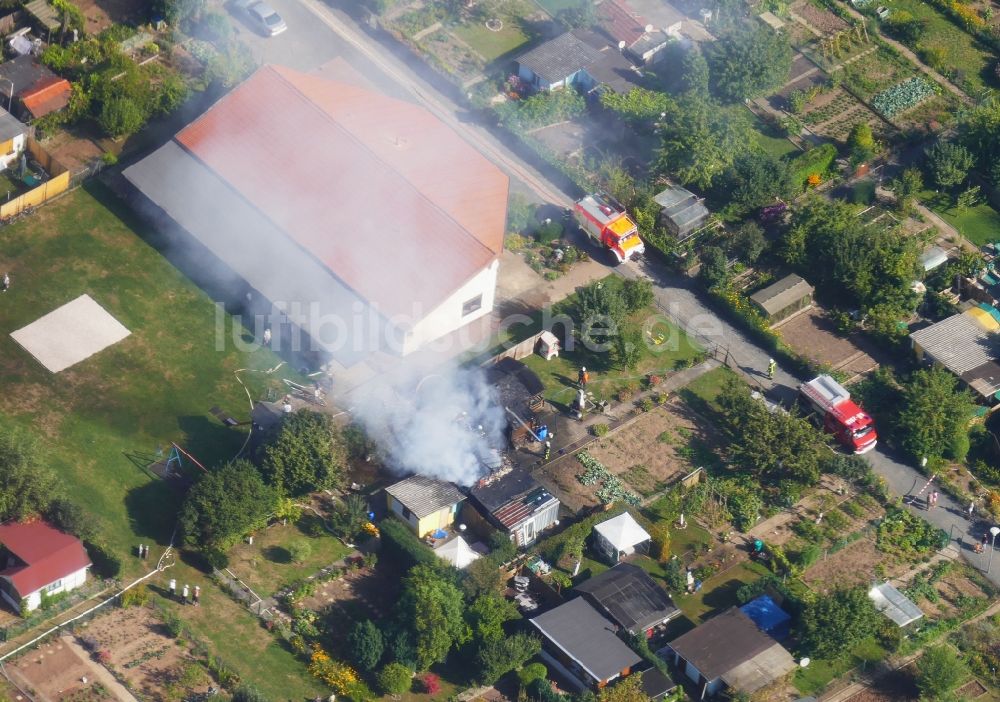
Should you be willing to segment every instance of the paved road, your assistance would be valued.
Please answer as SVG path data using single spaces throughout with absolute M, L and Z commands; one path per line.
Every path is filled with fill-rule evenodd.
M 561 206 L 570 205 L 572 198 L 515 155 L 484 127 L 460 121 L 457 116 L 465 110 L 424 82 L 420 76 L 351 22 L 350 18 L 314 0 L 275 0 L 280 12 L 296 3 L 307 10 L 330 32 L 386 75 L 411 93 L 412 98 L 449 124 L 496 163 L 523 182 L 545 200 Z M 690 280 L 669 270 L 651 259 L 644 259 L 614 269 L 626 277 L 646 276 L 654 282 L 657 302 L 687 333 L 715 344 L 726 353 L 730 362 L 771 398 L 788 404 L 795 398 L 797 385 L 806 378 L 799 378 L 786 369 L 779 367 L 774 380 L 765 375 L 770 354 L 712 311 L 693 288 Z M 962 550 L 972 562 L 985 570 L 986 557 L 972 553 L 968 546 L 982 535 L 973 533 L 974 524 L 964 514 L 963 508 L 942 495 L 937 509 L 929 512 L 910 506 L 915 511 L 935 525 L 950 532 L 954 538 L 967 547 Z M 919 490 L 925 480 L 918 470 L 895 457 L 881 446 L 865 456 L 876 472 L 885 478 L 894 493 L 905 496 Z M 1000 556 L 998 566 L 990 575 L 992 581 L 1000 586 Z

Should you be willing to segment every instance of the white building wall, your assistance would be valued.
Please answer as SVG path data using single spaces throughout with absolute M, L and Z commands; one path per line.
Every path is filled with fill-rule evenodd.
M 402 343 L 402 354 L 406 355 L 433 341 L 454 331 L 477 319 L 492 312 L 495 300 L 495 293 L 499 258 L 464 284 L 441 304 L 414 324 Z M 475 312 L 462 316 L 463 305 L 478 295 L 482 296 L 481 306 Z
M 404 515 L 404 506 L 393 496 L 389 495 L 389 504 L 391 511 L 408 524 L 409 524 L 415 532 L 419 527 L 419 522 L 416 516 L 411 512 L 409 512 L 409 516 Z
M 53 595 L 74 590 L 82 586 L 86 582 L 88 566 L 62 578 L 59 586 L 47 590 L 47 595 Z M 24 597 L 26 600 L 26 612 L 32 611 L 38 608 L 41 604 L 41 594 L 45 587 L 39 590 L 31 593 Z M 20 607 L 20 602 L 14 603 L 11 598 L 6 592 L 2 592 L 3 596 L 16 607 Z

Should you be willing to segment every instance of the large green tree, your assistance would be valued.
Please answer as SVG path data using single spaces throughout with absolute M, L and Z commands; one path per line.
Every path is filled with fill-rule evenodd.
M 692 92 L 702 95 L 707 95 L 709 87 L 710 74 L 707 60 L 697 44 L 692 43 L 691 47 L 685 51 L 681 64 L 680 77 L 680 92 Z
M 783 32 L 776 32 L 771 28 L 758 23 L 748 23 L 752 28 L 733 32 L 714 43 L 708 57 L 714 90 L 723 99 L 733 101 L 753 98 L 781 85 L 788 79 L 793 54 L 787 35 Z
M 510 600 L 504 598 L 495 593 L 489 593 L 480 596 L 472 603 L 467 612 L 467 618 L 472 634 L 472 640 L 481 645 L 487 642 L 498 641 L 504 637 L 503 624 L 519 617 L 516 605 Z
M 674 102 L 667 94 L 643 88 L 636 87 L 623 94 L 608 90 L 601 93 L 600 102 L 606 108 L 616 113 L 629 122 L 636 126 L 648 128 L 661 119 L 661 114 L 671 112 L 674 108 Z
M 355 624 L 348 636 L 348 647 L 354 663 L 363 671 L 371 671 L 379 664 L 385 650 L 385 643 L 383 635 L 379 628 L 370 620 L 365 619 Z
M 746 151 L 738 156 L 732 164 L 716 182 L 713 188 L 718 198 L 733 204 L 742 213 L 757 209 L 767 204 L 773 204 L 776 197 L 786 198 L 793 194 L 795 187 L 788 163 L 762 151 Z
M 276 433 L 265 448 L 262 464 L 265 477 L 278 491 L 288 495 L 301 495 L 316 490 L 336 487 L 342 479 L 346 452 L 342 438 L 328 415 L 308 410 L 302 410 L 286 416 Z
M 735 380 L 729 381 L 718 398 L 723 425 L 731 440 L 728 450 L 729 459 L 733 466 L 756 478 L 764 486 L 774 486 L 783 480 L 791 480 L 804 485 L 814 484 L 818 480 L 822 462 L 828 453 L 825 436 L 803 418 L 781 412 L 773 412 L 760 400 L 751 396 L 748 386 Z
M 959 143 L 939 141 L 927 151 L 927 167 L 936 185 L 945 190 L 951 190 L 964 183 L 973 165 L 973 158 L 971 152 Z
M 946 457 L 962 461 L 969 448 L 969 424 L 975 405 L 969 392 L 959 386 L 958 380 L 947 369 L 931 368 L 915 372 L 903 386 L 902 400 L 897 409 L 896 427 L 902 448 L 915 460 Z
M 915 238 L 904 234 L 898 228 L 879 223 L 870 225 L 858 217 L 859 207 L 839 200 L 829 200 L 817 196 L 810 198 L 795 209 L 790 226 L 784 237 L 784 258 L 827 297 L 845 305 L 867 308 L 888 303 L 908 312 L 915 308 L 917 298 L 910 290 L 911 282 L 918 277 L 918 245 Z
M 879 614 L 864 588 L 839 589 L 827 595 L 819 596 L 805 608 L 800 618 L 800 640 L 804 648 L 818 657 L 829 658 L 840 656 L 851 647 L 875 633 L 879 624 Z
M 413 638 L 417 668 L 423 670 L 435 663 L 443 662 L 454 647 L 468 641 L 470 632 L 464 618 L 464 603 L 461 591 L 451 582 L 443 576 L 439 569 L 429 565 L 422 564 L 413 567 L 403 582 L 403 590 L 397 608 L 401 622 L 411 633 Z
M 1000 101 L 994 99 L 985 102 L 965 112 L 958 125 L 959 140 L 974 156 L 981 171 L 988 177 L 995 186 L 1000 186 Z
M 179 523 L 184 543 L 189 546 L 222 550 L 226 550 L 244 535 L 264 526 L 277 503 L 275 491 L 264 483 L 257 469 L 248 461 L 236 460 L 211 471 L 200 479 L 189 491 L 182 506 L 179 517 Z
M 21 429 L 8 427 L 0 430 L 0 520 L 20 520 L 30 515 L 43 513 L 60 490 L 55 474 L 49 466 L 45 452 L 35 436 Z
M 731 165 L 737 156 L 747 150 L 752 142 L 749 120 L 745 110 L 722 106 L 701 94 L 688 92 L 677 99 L 675 110 L 667 116 L 661 128 L 662 141 L 655 166 L 657 171 L 675 175 L 683 184 L 705 189 L 711 187 L 713 181 Z
M 916 664 L 917 672 L 916 682 L 923 699 L 930 700 L 943 700 L 968 676 L 968 670 L 964 664 L 958 652 L 952 649 L 946 643 L 927 648 Z
M 488 642 L 478 648 L 475 658 L 475 663 L 478 674 L 478 678 L 481 683 L 491 685 L 503 675 L 522 666 L 541 650 L 540 641 L 535 637 L 521 633 Z

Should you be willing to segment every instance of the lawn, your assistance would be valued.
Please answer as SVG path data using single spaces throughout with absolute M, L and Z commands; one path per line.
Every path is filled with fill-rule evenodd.
M 177 441 L 209 468 L 233 457 L 245 441 L 245 429 L 224 427 L 208 410 L 217 405 L 243 420 L 248 414 L 247 395 L 232 373 L 239 368 L 271 368 L 278 361 L 269 351 L 239 352 L 229 343 L 217 350 L 216 309 L 212 301 L 136 233 L 143 230 L 123 206 L 99 184 L 71 192 L 3 230 L 0 268 L 10 271 L 13 284 L 0 303 L 0 390 L 8 399 L 0 413 L 0 424 L 24 427 L 44 441 L 46 462 L 55 470 L 67 496 L 93 514 L 101 536 L 124 560 L 123 580 L 149 568 L 130 555 L 139 542 L 149 544 L 154 563 L 172 536 L 182 493 L 145 470 L 159 449 Z M 203 584 L 203 606 L 184 608 L 183 616 L 218 647 L 218 653 L 274 698 L 312 697 L 318 690 L 292 655 L 277 646 L 252 615 L 241 609 L 194 568 L 181 561 L 167 573 L 180 583 Z M 11 339 L 8 334 L 86 292 L 132 332 L 125 340 L 58 374 L 48 372 Z M 253 397 L 262 394 L 261 375 L 243 374 Z M 231 338 L 233 320 L 223 314 L 219 331 L 223 340 Z
M 757 144 L 767 153 L 779 159 L 793 156 L 802 152 L 796 146 L 783 135 L 770 126 L 764 123 L 759 119 L 754 119 L 752 123 L 753 131 L 756 137 Z
M 704 582 L 700 590 L 693 594 L 677 594 L 674 598 L 675 603 L 688 619 L 696 623 L 700 623 L 720 611 L 736 604 L 736 591 L 743 585 L 753 582 L 770 573 L 764 566 L 753 562 L 745 561 L 725 571 L 716 574 Z
M 864 59 L 849 64 L 843 69 L 844 82 L 849 86 L 863 99 L 868 101 L 876 94 L 919 73 L 916 67 L 909 61 L 887 45 L 882 45 L 874 52 L 865 56 Z
M 538 5 L 550 15 L 554 18 L 561 11 L 578 7 L 580 4 L 580 0 L 535 0 Z
M 682 393 L 686 400 L 689 398 L 697 400 L 702 404 L 706 404 L 714 408 L 715 401 L 730 378 L 736 378 L 735 373 L 726 366 L 721 366 L 699 376 L 683 388 Z
M 916 42 L 906 42 L 924 61 L 928 62 L 927 50 L 938 54 L 938 58 L 930 60 L 931 66 L 949 77 L 968 93 L 975 95 L 985 87 L 984 78 L 991 70 L 996 58 L 989 49 L 951 21 L 930 3 L 919 0 L 890 0 L 885 5 L 893 12 L 909 12 L 917 21 L 926 22 L 926 28 Z
M 797 669 L 792 679 L 794 687 L 803 695 L 818 695 L 833 680 L 839 677 L 856 666 L 869 664 L 884 659 L 889 653 L 877 643 L 873 637 L 860 642 L 848 653 L 840 658 L 831 660 L 821 659 L 813 659 L 807 667 Z
M 650 374 L 664 375 L 689 364 L 697 358 L 701 350 L 685 333 L 652 308 L 646 308 L 631 314 L 623 325 L 623 333 L 638 332 L 642 335 L 641 354 L 637 367 L 629 371 L 617 368 L 611 350 L 587 349 L 578 340 L 570 350 L 565 342 L 559 357 L 546 361 L 541 356 L 533 355 L 524 359 L 524 363 L 538 375 L 545 387 L 544 396 L 550 401 L 567 405 L 574 401 L 577 393 L 576 381 L 580 367 L 586 367 L 590 375 L 587 391 L 593 393 L 595 401 L 613 399 L 622 389 L 638 390 L 643 380 Z M 576 295 L 571 295 L 557 305 L 556 311 L 560 313 L 574 310 Z M 602 280 L 605 285 L 622 285 L 621 279 L 613 275 Z M 561 325 L 556 323 L 556 333 L 566 335 Z M 580 320 L 574 319 L 575 326 Z
M 255 535 L 253 544 L 241 543 L 229 551 L 229 569 L 262 597 L 266 597 L 290 583 L 310 575 L 348 555 L 352 551 L 331 535 L 308 536 L 304 530 L 309 522 L 302 521 L 297 525 L 287 525 L 275 524 Z M 299 562 L 292 562 L 291 547 L 296 544 L 306 544 L 309 554 Z
M 485 61 L 490 62 L 515 50 L 529 41 L 529 37 L 515 24 L 505 22 L 501 31 L 492 31 L 483 24 L 457 26 L 452 31 L 455 35 L 483 57 Z
M 953 207 L 953 201 L 948 195 L 925 190 L 920 197 L 923 203 L 954 227 L 970 241 L 979 246 L 995 240 L 1000 239 L 1000 215 L 989 204 L 983 203 L 960 211 Z

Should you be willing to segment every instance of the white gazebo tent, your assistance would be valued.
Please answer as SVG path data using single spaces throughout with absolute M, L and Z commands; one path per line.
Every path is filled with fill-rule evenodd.
M 594 527 L 596 548 L 616 564 L 622 557 L 634 553 L 638 547 L 649 544 L 651 537 L 636 521 L 627 511 Z
M 448 541 L 433 551 L 437 556 L 447 561 L 459 569 L 464 569 L 474 561 L 480 557 L 480 554 L 471 548 L 465 540 L 460 536 L 456 536 L 455 538 Z

